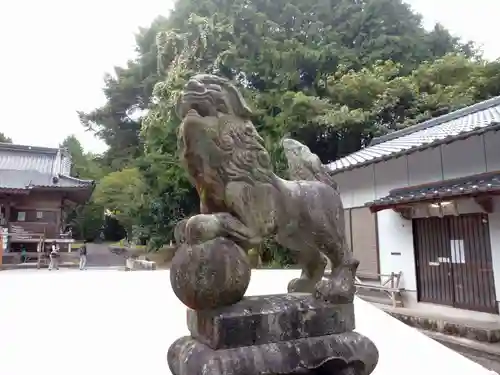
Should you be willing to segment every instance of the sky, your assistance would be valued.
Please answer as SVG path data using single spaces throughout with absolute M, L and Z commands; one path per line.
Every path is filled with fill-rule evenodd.
M 132 6 L 123 6 L 127 2 L 116 0 L 75 0 L 71 1 L 53 0 L 18 0 L 0 2 L 0 106 L 2 114 L 0 121 L 0 131 L 13 139 L 13 143 L 52 147 L 57 147 L 66 136 L 73 134 L 80 140 L 86 151 L 101 152 L 105 150 L 105 144 L 83 129 L 76 114 L 78 110 L 89 111 L 106 103 L 102 91 L 104 74 L 111 71 L 115 65 L 124 65 L 127 60 L 134 57 L 134 34 L 140 26 L 147 26 L 158 14 L 167 15 L 173 4 L 173 0 L 142 0 Z M 407 0 L 417 12 L 423 15 L 424 27 L 431 28 L 437 22 L 441 23 L 455 35 L 467 40 L 473 40 L 482 45 L 486 57 L 492 59 L 500 57 L 500 44 L 496 39 L 493 27 L 500 13 L 500 0 Z

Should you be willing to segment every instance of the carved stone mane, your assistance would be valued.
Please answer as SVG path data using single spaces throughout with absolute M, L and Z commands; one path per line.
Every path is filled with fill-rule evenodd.
M 182 119 L 186 116 L 188 110 L 192 108 L 192 103 L 197 103 L 201 105 L 214 107 L 222 113 L 231 114 L 248 120 L 253 115 L 252 111 L 237 88 L 228 80 L 218 76 L 207 74 L 197 74 L 190 79 L 186 85 L 182 95 L 179 99 L 176 110 L 178 116 Z
M 309 148 L 301 143 L 293 139 L 287 138 L 282 140 L 282 145 L 287 159 L 288 165 L 289 175 L 292 180 L 321 181 L 329 185 L 337 190 L 338 186 L 334 180 L 330 175 L 327 167 L 321 163 L 321 161 L 317 155 L 311 152 Z
M 211 202 L 207 201 L 207 205 L 213 208 L 205 207 L 207 212 L 220 211 L 226 208 L 224 202 L 224 189 L 228 181 L 237 180 L 244 181 L 250 184 L 257 182 L 272 182 L 275 178 L 272 168 L 272 164 L 268 153 L 264 146 L 264 142 L 249 119 L 252 113 L 239 91 L 226 79 L 215 76 L 202 74 L 192 77 L 188 82 L 177 106 L 177 113 L 184 120 L 179 131 L 178 145 L 182 160 L 202 200 L 206 195 L 210 197 Z

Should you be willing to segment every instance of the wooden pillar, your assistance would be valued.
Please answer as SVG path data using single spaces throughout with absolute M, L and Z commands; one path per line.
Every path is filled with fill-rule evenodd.
M 4 252 L 3 245 L 3 232 L 0 232 L 0 269 L 2 268 L 3 262 L 3 256 Z
M 7 225 L 8 228 L 11 212 L 11 207 L 10 202 L 7 202 L 5 205 L 5 217 Z

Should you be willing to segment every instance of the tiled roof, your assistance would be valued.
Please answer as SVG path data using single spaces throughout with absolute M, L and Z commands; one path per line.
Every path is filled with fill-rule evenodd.
M 36 187 L 41 188 L 74 188 L 85 187 L 92 185 L 92 181 L 81 180 L 62 175 L 54 176 L 50 174 L 33 171 L 5 170 L 0 170 L 0 189 L 28 189 Z
M 19 152 L 13 153 L 13 152 L 0 149 L 0 170 L 16 170 L 37 171 L 43 173 L 52 173 L 54 161 L 56 154 L 37 154 L 25 152 Z
M 17 170 L 36 171 L 41 173 L 60 174 L 70 175 L 71 157 L 66 149 L 38 147 L 32 146 L 16 145 L 4 143 L 0 143 L 0 170 Z
M 435 183 L 423 185 L 392 190 L 388 196 L 378 199 L 367 204 L 367 206 L 389 206 L 399 204 L 411 203 L 424 200 L 437 200 L 464 195 L 478 194 L 483 193 L 500 192 L 500 172 L 493 172 L 491 173 L 486 173 Z
M 453 141 L 500 128 L 500 96 L 459 110 L 389 134 L 385 136 L 374 139 L 369 146 L 354 153 L 333 162 L 328 165 L 334 174 L 342 171 L 356 168 L 395 157 Z
M 71 163 L 71 159 L 67 150 L 63 149 L 27 146 L 0 143 L 0 189 L 23 190 L 35 187 L 52 188 L 76 188 L 89 186 L 93 186 L 93 181 L 81 180 L 69 176 Z

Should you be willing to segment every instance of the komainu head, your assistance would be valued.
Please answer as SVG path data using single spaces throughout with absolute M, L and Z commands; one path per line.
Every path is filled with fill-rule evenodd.
M 269 155 L 264 146 L 263 140 L 256 130 L 250 119 L 252 112 L 237 88 L 226 79 L 211 75 L 200 74 L 194 76 L 187 82 L 177 105 L 177 114 L 182 120 L 178 138 L 182 162 L 198 192 L 206 213 L 215 211 L 222 212 L 227 210 L 225 199 L 226 187 L 230 182 L 239 181 L 252 185 L 261 182 L 270 182 L 276 177 L 272 171 L 272 165 Z
M 206 74 L 197 74 L 190 79 L 185 86 L 177 106 L 177 114 L 182 120 L 186 117 L 190 111 L 197 112 L 201 117 L 217 116 L 217 113 L 230 114 L 247 119 L 253 114 L 239 91 L 229 80 L 218 76 Z

